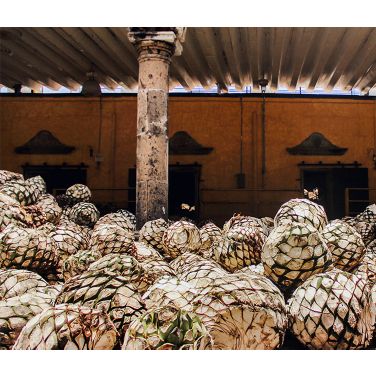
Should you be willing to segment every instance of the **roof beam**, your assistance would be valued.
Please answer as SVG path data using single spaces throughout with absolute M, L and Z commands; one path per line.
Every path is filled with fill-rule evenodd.
M 315 66 L 316 62 L 321 59 L 317 52 L 319 50 L 325 36 L 325 34 L 321 28 L 314 28 L 312 37 L 310 45 L 307 48 L 304 60 L 302 63 L 297 82 L 295 86 L 304 87 L 306 90 L 309 89 L 310 80 Z
M 174 78 L 170 76 L 169 81 L 169 91 L 173 90 L 175 87 L 181 85 L 181 83 Z
M 24 43 L 33 47 L 34 51 L 36 51 L 40 57 L 49 61 L 61 72 L 61 74 L 67 77 L 71 77 L 78 84 L 82 83 L 85 78 L 85 74 L 78 70 L 75 65 L 73 65 L 68 61 L 66 60 L 64 55 L 57 53 L 58 49 L 52 49 L 46 45 L 38 38 L 38 34 L 34 34 L 32 28 L 25 28 L 20 32 L 22 33 L 21 38 Z
M 295 90 L 299 81 L 300 84 L 300 80 L 303 67 L 306 60 L 310 51 L 313 51 L 312 46 L 316 32 L 317 32 L 317 28 L 304 28 L 299 40 L 297 42 L 295 49 L 295 55 L 293 61 L 294 66 L 292 72 L 290 84 L 290 89 Z
M 123 82 L 129 82 L 127 76 L 122 72 L 121 68 L 117 67 L 114 63 L 100 47 L 87 35 L 79 28 L 60 28 L 64 33 L 67 40 L 77 46 L 82 53 L 86 55 L 95 66 L 100 68 L 104 73 L 114 79 L 119 85 Z
M 287 28 L 273 28 L 271 36 L 271 43 L 272 47 L 273 45 L 272 58 L 271 79 L 270 80 L 271 89 L 278 90 L 279 86 L 279 81 L 281 66 L 283 55 L 283 48 L 286 43 L 285 42 L 291 29 Z
M 230 66 L 232 62 L 230 62 L 225 50 L 224 46 L 226 43 L 226 41 L 222 39 L 222 33 L 220 32 L 220 28 L 216 27 L 212 27 L 210 33 L 208 33 L 209 39 L 213 44 L 217 65 L 225 80 L 226 86 L 230 86 L 233 82 L 234 79 L 231 75 L 231 71 Z
M 319 87 L 329 90 L 338 87 L 348 90 L 353 87 L 364 91 L 375 85 L 376 28 L 213 28 L 188 28 L 182 55 L 173 58 L 171 64 L 170 84 L 182 84 L 188 91 L 199 85 L 210 89 L 217 83 L 222 89 L 234 83 L 238 90 L 250 84 L 259 91 L 258 80 L 262 75 L 269 79 L 271 88 L 276 90 L 282 86 L 293 89 L 301 85 L 308 89 Z M 58 91 L 63 86 L 75 91 L 86 79 L 86 73 L 94 68 L 99 82 L 114 90 L 120 85 L 129 88 L 136 88 L 138 79 L 137 53 L 128 39 L 128 28 L 36 28 L 0 28 L 0 61 L 4 79 L 9 85 L 16 80 L 27 86 L 26 81 L 35 87 L 40 83 Z
M 344 88 L 348 90 L 354 87 L 372 65 L 375 61 L 376 53 L 376 29 L 372 29 L 363 44 L 359 46 L 358 53 L 354 57 L 348 64 L 345 70 L 345 74 L 341 77 L 339 81 Z
M 0 71 L 0 81 L 2 85 L 8 88 L 13 89 L 15 84 L 17 83 L 21 83 L 19 81 L 12 78 L 7 75 L 3 72 Z
M 271 36 L 272 28 L 265 27 L 260 30 L 258 34 L 258 40 L 259 60 L 259 64 L 258 69 L 262 76 L 270 81 L 272 73 L 272 54 L 273 54 L 271 42 Z
M 121 42 L 112 31 L 111 28 L 106 28 L 97 27 L 93 28 L 89 28 L 91 32 L 98 36 L 103 43 L 103 45 L 110 54 L 114 56 L 124 70 L 129 73 L 131 78 L 138 75 L 138 64 L 137 57 L 131 58 L 127 52 L 127 49 L 123 48 Z
M 188 85 L 187 90 L 191 91 L 192 90 L 193 90 L 195 86 L 197 86 L 195 75 L 194 73 L 190 71 L 188 66 L 186 66 L 186 63 L 182 55 L 178 55 L 180 56 L 173 56 L 172 61 L 173 59 L 173 64 L 171 64 L 171 75 L 174 76 L 174 74 L 178 73 L 179 77 L 183 78 L 185 83 Z
M 122 50 L 117 47 L 117 42 L 109 32 L 106 28 L 83 28 L 84 32 L 96 43 L 101 50 L 105 52 L 113 64 L 108 67 L 116 73 L 129 88 L 133 88 L 137 87 L 138 81 L 133 77 L 137 77 L 138 73 L 138 64 L 136 59 L 134 62 L 126 56 L 126 54 Z
M 193 69 L 192 65 L 187 61 L 187 57 L 182 55 L 178 55 L 180 56 L 173 56 L 171 66 L 171 68 L 180 67 L 181 67 L 183 73 L 184 72 L 189 78 L 190 84 L 190 88 L 192 89 L 197 86 L 203 86 L 201 80 L 203 76 L 201 75 L 199 78 L 199 73 L 198 71 Z M 205 80 L 203 80 L 203 83 L 205 83 Z
M 348 63 L 359 50 L 359 45 L 361 45 L 361 40 L 364 44 L 364 41 L 371 30 L 368 28 L 360 28 L 356 30 L 349 29 L 348 36 L 344 42 L 344 47 L 340 56 L 338 62 L 331 78 L 327 86 L 327 90 L 331 90 L 335 87 L 343 73 Z
M 283 51 L 284 53 L 280 73 L 280 79 L 283 84 L 287 86 L 288 89 L 291 89 L 291 83 L 293 74 L 294 62 L 298 55 L 298 44 L 302 37 L 303 32 L 302 28 L 291 28 L 291 31 L 289 35 L 289 39 L 286 40 L 286 44 Z
M 231 82 L 236 85 L 234 86 L 240 90 L 241 90 L 243 86 L 240 77 L 239 56 L 234 55 L 235 50 L 230 35 L 229 28 L 225 27 L 226 28 L 216 28 L 221 40 L 223 41 L 223 51 L 224 55 L 231 79 Z
M 64 77 L 61 72 L 56 69 L 51 62 L 41 57 L 34 51 L 29 49 L 32 47 L 21 42 L 23 41 L 14 42 L 16 41 L 6 40 L 2 39 L 1 44 L 7 48 L 12 51 L 12 57 L 14 56 L 23 61 L 34 66 L 41 67 L 46 73 L 49 76 L 56 82 L 72 90 L 76 90 L 79 86 L 77 82 L 69 78 Z
M 314 58 L 314 64 L 310 71 L 310 77 L 308 87 L 309 90 L 314 90 L 316 87 L 319 81 L 322 81 L 324 73 L 328 70 L 324 68 L 328 65 L 329 59 L 331 55 L 329 51 L 333 51 L 340 42 L 345 32 L 345 28 L 321 28 L 319 34 L 321 37 L 320 42 L 316 51 L 316 55 Z M 305 70 L 305 67 L 302 68 Z
M 248 72 L 248 68 L 249 64 L 247 64 L 246 60 L 247 56 L 244 52 L 246 45 L 243 40 L 245 32 L 240 30 L 244 28 L 227 28 L 228 32 L 228 36 L 230 39 L 233 51 L 234 59 L 234 64 L 236 67 L 238 72 L 237 77 L 239 77 L 240 88 L 244 88 L 251 83 Z
M 248 67 L 252 83 L 253 89 L 258 90 L 259 88 L 258 80 L 261 78 L 261 74 L 259 70 L 259 65 L 260 65 L 259 61 L 258 44 L 258 32 L 256 28 L 254 29 L 247 28 L 245 29 L 247 37 L 246 47 L 247 45 L 250 52 L 246 54 L 246 58 L 248 61 L 248 56 L 250 57 L 250 61 Z
M 184 42 L 182 57 L 197 75 L 198 79 L 203 87 L 208 89 L 213 86 L 212 79 L 210 76 L 210 69 L 207 64 L 205 59 L 199 46 L 197 46 L 196 37 L 193 32 L 192 28 L 187 28 L 187 34 L 185 44 Z M 174 59 L 177 57 L 173 57 L 172 61 L 172 65 L 174 65 Z
M 228 79 L 226 79 L 217 60 L 214 46 L 214 42 L 211 28 L 195 28 L 190 31 L 196 35 L 197 46 L 206 46 L 202 50 L 209 67 L 212 73 L 217 84 L 219 84 L 221 88 L 227 90 L 227 86 L 231 83 Z
M 85 73 L 89 72 L 92 68 L 92 62 L 88 59 L 77 49 L 68 42 L 60 33 L 64 33 L 57 28 L 33 28 L 33 32 L 35 32 L 43 42 L 53 48 L 61 51 L 61 52 L 66 58 L 68 60 L 81 71 Z M 109 88 L 112 89 L 116 89 L 118 85 L 117 83 L 108 77 L 99 69 L 97 69 L 96 72 L 98 80 Z
M 59 90 L 61 87 L 61 85 L 54 81 L 43 73 L 30 64 L 26 64 L 21 61 L 19 61 L 16 57 L 12 57 L 8 55 L 2 54 L 0 58 L 4 70 L 7 70 L 7 66 L 12 68 L 15 72 L 19 72 L 22 74 L 24 74 L 31 79 L 37 82 L 39 82 L 43 85 L 53 90 Z
M 7 70 L 5 74 L 5 72 L 0 72 L 0 78 L 7 87 L 13 89 L 15 84 L 20 84 L 27 87 L 31 89 L 39 92 L 41 88 L 41 84 L 30 79 L 30 78 L 23 76 L 19 76 L 13 72 L 9 70 Z
M 33 80 L 28 74 L 23 72 L 19 70 L 13 66 L 6 64 L 5 65 L 3 61 L 2 64 L 2 68 L 6 73 L 12 77 L 17 79 L 22 85 L 26 86 L 35 91 L 40 91 L 42 86 L 43 86 L 43 82 L 38 82 L 37 80 Z
M 111 32 L 117 37 L 121 45 L 121 47 L 125 49 L 127 53 L 131 55 L 132 56 L 134 61 L 137 61 L 137 55 L 136 51 L 134 47 L 130 42 L 128 36 L 128 28 L 120 27 L 112 27 L 114 28 L 110 28 Z
M 194 85 L 188 75 L 183 73 L 181 67 L 177 67 L 177 65 L 173 65 L 175 66 L 170 66 L 170 74 L 172 78 L 177 80 L 187 91 L 191 91 Z
M 361 80 L 357 83 L 355 87 L 359 88 L 362 92 L 366 92 L 372 89 L 376 84 L 376 62 L 374 62 L 369 68 Z

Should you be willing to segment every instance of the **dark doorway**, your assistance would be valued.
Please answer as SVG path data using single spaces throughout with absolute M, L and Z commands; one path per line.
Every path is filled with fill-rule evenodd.
M 201 166 L 197 165 L 169 165 L 169 217 L 186 217 L 198 221 L 199 217 L 199 186 L 201 170 Z M 185 204 L 190 208 L 194 207 L 194 210 L 182 209 L 181 204 Z
M 169 218 L 175 218 L 186 217 L 196 221 L 199 221 L 199 186 L 201 171 L 201 166 L 196 164 L 190 165 L 182 165 L 178 164 L 169 166 Z M 129 181 L 128 201 L 134 201 L 136 197 L 135 190 L 133 189 L 136 185 L 136 169 L 132 167 L 129 171 Z M 185 210 L 181 208 L 181 204 L 187 204 L 190 208 L 194 207 L 194 210 Z M 130 210 L 136 208 L 133 202 L 128 209 Z
M 58 194 L 62 193 L 69 187 L 74 184 L 80 183 L 81 184 L 86 184 L 87 180 L 87 166 L 83 165 L 77 165 L 79 166 L 71 165 L 72 166 L 66 165 L 23 165 L 23 173 L 26 179 L 28 178 L 40 175 L 45 181 L 47 186 L 47 192 L 53 194 Z
M 128 210 L 132 213 L 136 214 L 136 168 L 130 168 L 128 171 Z
M 312 191 L 316 186 L 319 190 L 319 204 L 323 205 L 327 213 L 329 219 L 334 219 L 344 217 L 346 205 L 345 198 L 345 192 L 346 188 L 368 188 L 368 169 L 356 167 L 325 167 L 321 168 L 302 168 L 302 188 Z M 353 200 L 350 214 L 355 215 L 364 210 L 367 205 L 368 196 L 368 192 L 366 190 L 350 192 L 352 195 L 351 200 Z

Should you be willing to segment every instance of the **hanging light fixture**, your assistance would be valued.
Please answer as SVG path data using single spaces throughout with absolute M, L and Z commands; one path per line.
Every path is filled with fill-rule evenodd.
M 266 88 L 269 82 L 268 79 L 264 78 L 262 78 L 258 80 L 258 83 L 261 89 L 261 92 L 264 93 L 266 92 Z
M 20 94 L 22 93 L 21 89 L 22 91 L 22 84 L 18 83 L 17 83 L 13 86 L 14 92 L 14 94 Z
M 81 93 L 82 95 L 90 97 L 96 97 L 101 96 L 102 92 L 101 93 L 101 88 L 99 83 L 96 79 L 96 75 L 94 71 L 92 71 L 87 73 L 87 77 L 88 79 L 83 83 Z

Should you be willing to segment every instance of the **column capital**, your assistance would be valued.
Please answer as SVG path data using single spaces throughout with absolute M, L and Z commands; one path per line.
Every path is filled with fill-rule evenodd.
M 130 41 L 137 49 L 139 56 L 139 60 L 143 60 L 143 58 L 154 59 L 169 59 L 174 55 L 180 55 L 182 52 L 182 44 L 185 39 L 186 28 L 182 27 L 160 28 L 146 28 L 134 27 L 129 29 L 128 37 Z

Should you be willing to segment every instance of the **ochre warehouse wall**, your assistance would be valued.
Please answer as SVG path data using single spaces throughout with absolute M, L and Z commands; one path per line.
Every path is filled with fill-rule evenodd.
M 356 161 L 369 169 L 369 188 L 376 189 L 376 179 L 373 157 L 375 147 L 376 105 L 374 100 L 323 98 L 267 98 L 265 112 L 266 170 L 263 177 L 261 173 L 262 153 L 261 141 L 262 98 L 252 97 L 229 97 L 171 96 L 169 100 L 169 134 L 184 130 L 203 146 L 215 148 L 209 155 L 175 155 L 170 158 L 170 164 L 201 164 L 202 168 L 200 188 L 201 218 L 212 218 L 220 222 L 236 211 L 259 216 L 268 215 L 273 216 L 282 201 L 301 195 L 300 172 L 298 165 L 303 159 L 307 163 L 338 163 L 352 163 Z M 112 188 L 128 188 L 128 169 L 135 166 L 137 103 L 137 96 L 103 96 L 101 107 L 98 99 L 64 96 L 60 97 L 4 96 L 0 98 L 0 127 L 1 135 L 0 168 L 21 172 L 23 164 L 76 164 L 83 163 L 88 165 L 88 185 L 93 189 L 109 189 L 102 193 L 101 200 L 114 199 Z M 22 145 L 42 129 L 48 130 L 65 144 L 77 147 L 73 153 L 64 155 L 37 155 L 15 154 L 15 147 Z M 285 148 L 297 145 L 313 132 L 320 132 L 335 145 L 349 149 L 343 156 L 308 156 L 290 155 Z M 246 177 L 246 189 L 236 189 L 236 175 L 242 169 Z M 90 149 L 104 157 L 99 168 L 90 153 Z M 116 191 L 122 198 L 126 202 L 126 191 Z

